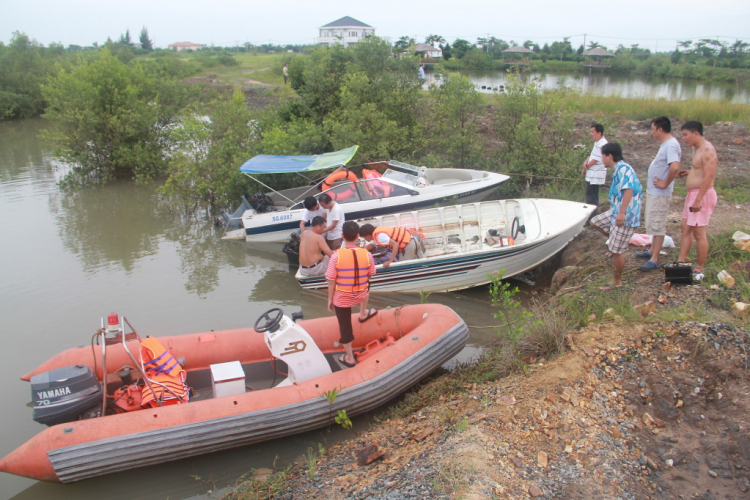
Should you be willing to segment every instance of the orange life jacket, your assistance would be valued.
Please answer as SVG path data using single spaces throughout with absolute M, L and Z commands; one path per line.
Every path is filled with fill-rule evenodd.
M 174 378 L 183 370 L 180 365 L 163 345 L 155 337 L 148 337 L 141 342 L 142 357 L 144 369 L 152 372 L 156 375 L 166 373 Z
M 327 190 L 333 187 L 334 183 L 340 180 L 350 181 L 347 189 L 336 192 L 329 192 L 329 194 L 334 200 L 339 201 L 346 199 L 353 195 L 356 191 L 355 183 L 358 179 L 355 173 L 347 169 L 342 169 L 331 174 L 322 182 L 322 190 Z
M 185 382 L 185 373 L 183 370 L 178 377 L 172 377 L 165 373 L 153 376 L 149 376 L 150 386 L 147 384 L 143 387 L 141 405 L 143 407 L 149 406 L 155 408 L 159 406 L 159 401 L 164 406 L 186 403 L 189 401 L 189 390 Z M 152 394 L 151 387 L 154 389 Z
M 415 230 L 399 227 L 376 227 L 373 232 L 373 242 L 380 246 L 390 246 L 390 244 L 386 245 L 383 245 L 379 243 L 377 238 L 379 234 L 386 234 L 390 239 L 399 243 L 399 251 L 403 251 L 405 247 L 410 243 L 412 234 L 417 234 L 423 237 L 425 235 Z
M 155 337 L 148 337 L 141 342 L 141 358 L 144 371 L 153 388 L 153 394 L 147 383 L 142 391 L 141 406 L 148 406 L 155 407 L 159 406 L 157 399 L 164 405 L 186 403 L 189 399 L 189 390 L 186 382 L 186 373 L 166 348 Z
M 363 248 L 342 248 L 337 251 L 338 256 L 336 285 L 335 289 L 339 291 L 353 293 L 367 290 L 369 286 L 369 252 Z

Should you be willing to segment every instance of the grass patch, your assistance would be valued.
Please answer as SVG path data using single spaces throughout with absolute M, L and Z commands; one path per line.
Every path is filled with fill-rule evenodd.
M 748 185 L 744 176 L 734 175 L 730 172 L 720 171 L 715 182 L 715 188 L 721 199 L 733 203 L 745 203 L 750 202 L 750 185 Z
M 640 316 L 634 309 L 631 303 L 629 294 L 625 291 L 614 289 L 604 292 L 597 288 L 610 278 L 610 273 L 603 278 L 602 283 L 596 283 L 578 293 L 559 297 L 558 306 L 570 319 L 572 327 L 577 328 L 589 326 L 591 314 L 595 314 L 598 322 L 605 318 L 605 312 L 611 309 L 611 316 L 618 316 L 627 321 L 634 321 L 639 320 Z
M 750 227 L 737 227 L 715 235 L 709 234 L 709 255 L 707 259 L 705 284 L 709 286 L 715 284 L 721 286 L 719 290 L 726 289 L 717 278 L 718 271 L 727 270 L 735 280 L 735 284 L 731 291 L 733 298 L 716 296 L 716 302 L 731 307 L 734 301 L 750 302 L 750 279 L 748 279 L 748 272 L 744 270 L 743 263 L 750 260 L 750 254 L 733 246 L 734 242 L 731 238 L 732 234 L 738 230 L 750 234 Z M 694 254 L 694 246 L 687 258 L 691 259 Z
M 673 115 L 685 120 L 699 120 L 705 125 L 710 125 L 719 121 L 731 121 L 750 125 L 750 105 L 717 100 L 707 100 L 693 99 L 681 101 L 671 101 L 664 99 L 646 97 L 638 98 L 627 98 L 615 96 L 605 96 L 575 93 L 571 92 L 564 97 L 564 108 L 579 113 L 590 114 L 597 117 L 617 117 L 621 119 L 643 120 L 662 115 Z M 492 94 L 480 94 L 486 105 L 496 105 L 498 97 Z
M 222 497 L 222 500 L 257 500 L 273 498 L 278 494 L 291 487 L 304 473 L 300 465 L 292 465 L 284 470 L 272 473 L 266 480 L 260 480 L 253 477 L 254 470 L 240 477 L 236 486 L 233 490 Z
M 645 97 L 636 99 L 608 96 L 570 94 L 565 97 L 568 107 L 578 112 L 587 113 L 599 116 L 606 116 L 617 115 L 623 118 L 642 120 L 661 115 L 673 115 L 686 120 L 690 119 L 699 120 L 707 125 L 720 121 L 735 121 L 750 125 L 750 105 L 714 100 L 691 99 L 682 101 L 670 101 L 663 99 Z

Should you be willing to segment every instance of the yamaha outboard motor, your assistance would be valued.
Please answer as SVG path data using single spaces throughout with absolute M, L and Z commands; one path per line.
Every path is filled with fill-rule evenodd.
M 102 397 L 102 386 L 92 371 L 88 366 L 76 365 L 56 369 L 33 376 L 30 380 L 31 384 L 33 411 L 33 419 L 37 422 L 51 426 L 56 424 L 78 420 L 80 415 L 101 405 Z

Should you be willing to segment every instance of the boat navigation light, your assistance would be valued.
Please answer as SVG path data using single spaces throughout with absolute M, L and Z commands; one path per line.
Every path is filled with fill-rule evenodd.
M 117 331 L 120 329 L 120 323 L 119 318 L 117 313 L 110 313 L 108 316 L 108 329 L 110 332 Z

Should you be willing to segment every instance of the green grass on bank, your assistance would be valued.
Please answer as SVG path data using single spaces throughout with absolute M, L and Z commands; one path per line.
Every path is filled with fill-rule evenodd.
M 629 99 L 620 97 L 591 95 L 570 95 L 565 98 L 570 109 L 578 112 L 589 113 L 596 115 L 619 116 L 625 119 L 648 119 L 658 115 L 676 116 L 684 120 L 696 119 L 707 125 L 720 121 L 735 121 L 750 125 L 750 105 L 720 101 L 693 99 L 681 101 L 671 101 L 646 97 L 637 99 Z
M 660 115 L 675 116 L 684 120 L 698 120 L 708 125 L 721 121 L 738 122 L 750 126 L 750 104 L 731 103 L 726 101 L 693 99 L 681 101 L 672 101 L 661 99 L 645 97 L 641 98 L 626 98 L 614 96 L 603 96 L 588 94 L 571 94 L 564 97 L 566 107 L 575 112 L 591 114 L 597 116 L 637 120 L 649 119 Z M 481 94 L 485 103 L 489 105 L 496 104 L 499 97 L 491 94 Z

